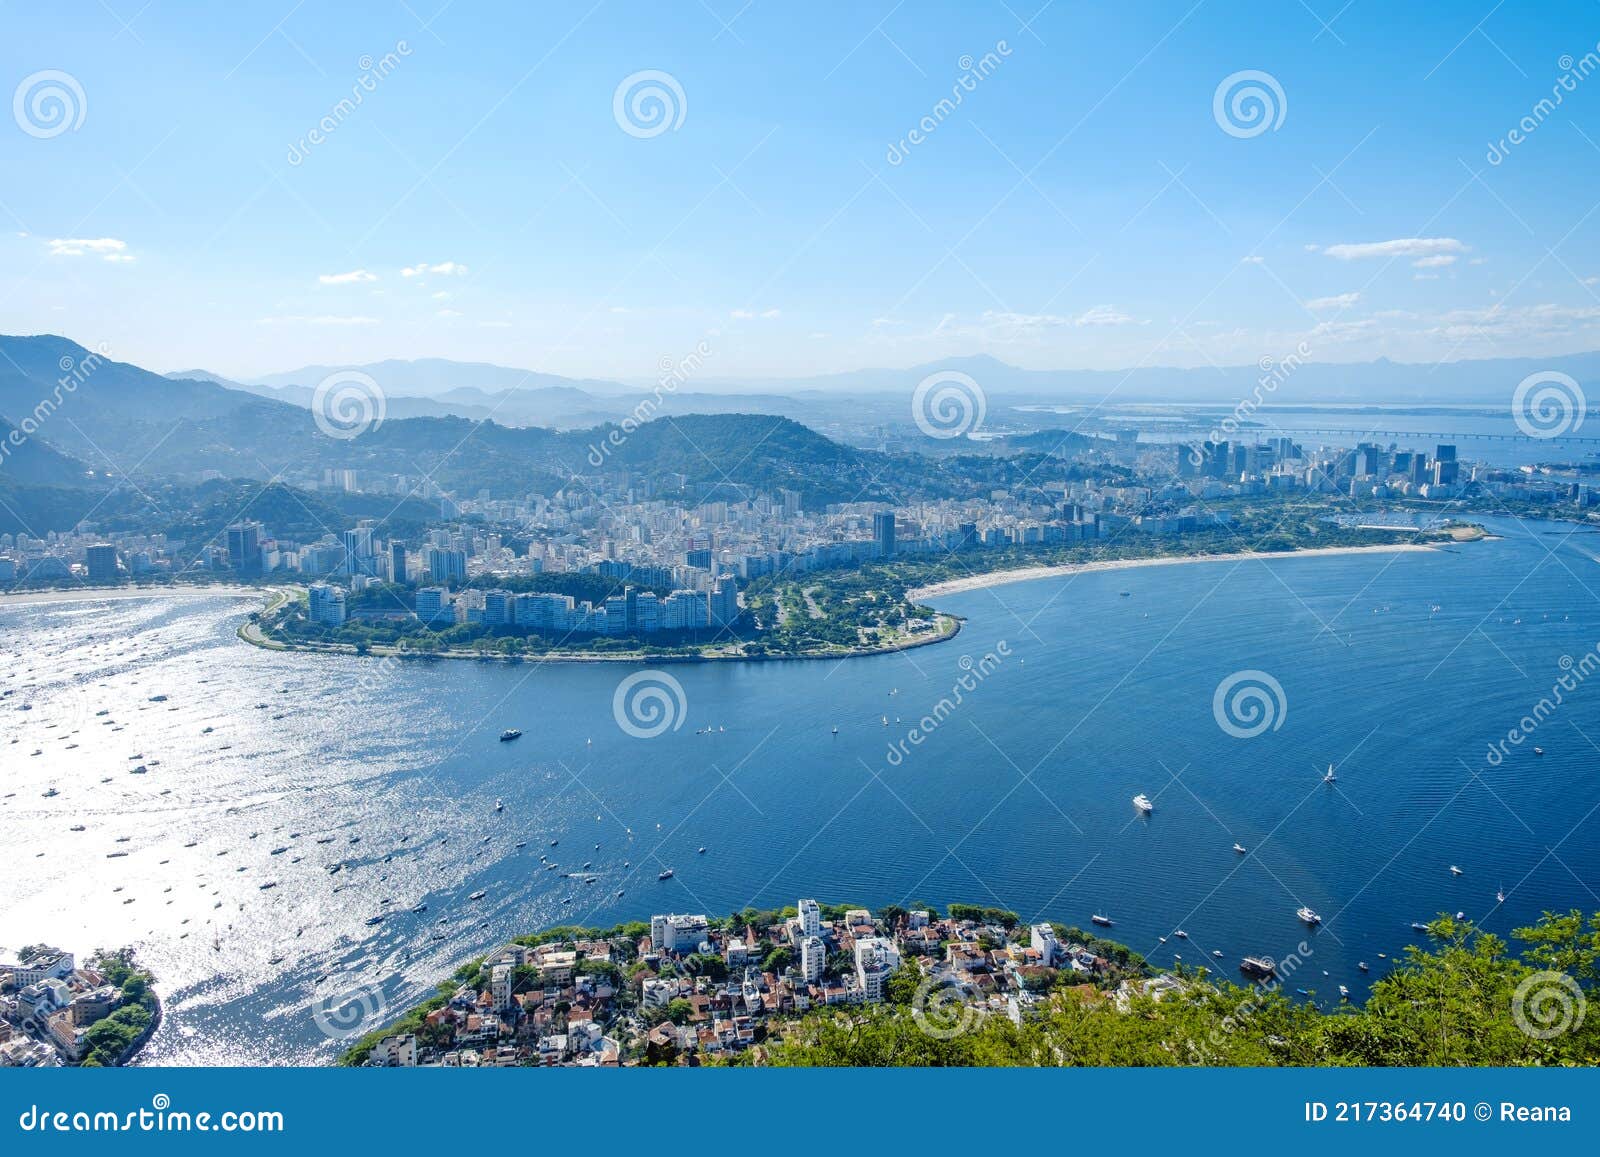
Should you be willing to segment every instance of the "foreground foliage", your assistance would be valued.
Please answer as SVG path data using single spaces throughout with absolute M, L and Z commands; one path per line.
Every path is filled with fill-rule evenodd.
M 1389 975 L 1376 982 L 1365 1005 L 1342 1005 L 1329 1012 L 1287 998 L 1276 986 L 1244 987 L 1195 971 L 1183 973 L 1189 987 L 1160 1000 L 1136 996 L 1123 1011 L 1107 993 L 1087 985 L 1051 992 L 1042 1014 L 1016 1025 L 1002 1015 L 971 1015 L 964 1025 L 935 1024 L 931 1034 L 911 1007 L 890 1005 L 840 1015 L 818 1014 L 797 1021 L 786 1039 L 737 1062 L 793 1066 L 1024 1066 L 1057 1065 L 1136 1066 L 1211 1065 L 1242 1066 L 1485 1066 L 1592 1065 L 1600 1062 L 1600 1014 L 1586 1008 L 1600 971 L 1600 912 L 1546 913 L 1537 924 L 1514 934 L 1529 946 L 1520 958 L 1510 953 L 1505 940 L 1445 916 L 1430 926 L 1430 946 L 1411 946 Z

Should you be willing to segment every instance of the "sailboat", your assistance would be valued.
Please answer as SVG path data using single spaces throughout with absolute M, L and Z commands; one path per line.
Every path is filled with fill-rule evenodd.
M 1322 778 L 1322 782 L 1330 784 L 1336 782 L 1337 777 L 1335 773 L 1334 765 L 1330 763 L 1326 772 Z
M 1496 898 L 1497 903 L 1504 903 L 1506 896 L 1502 885 L 1497 887 Z

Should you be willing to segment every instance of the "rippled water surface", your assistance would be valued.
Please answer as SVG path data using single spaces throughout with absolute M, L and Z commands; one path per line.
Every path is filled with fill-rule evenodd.
M 1600 639 L 1600 537 L 1569 525 L 1503 523 L 1503 539 L 1435 552 L 1210 563 L 1104 572 L 989 588 L 936 600 L 970 621 L 955 642 L 849 662 L 673 665 L 687 707 L 676 730 L 645 740 L 617 726 L 612 695 L 630 666 L 381 662 L 278 654 L 243 645 L 233 633 L 256 600 L 219 593 L 0 605 L 0 843 L 10 870 L 0 953 L 40 939 L 78 950 L 133 943 L 158 977 L 168 1012 L 145 1063 L 309 1062 L 331 1057 L 341 1024 L 419 999 L 452 967 L 509 935 L 561 922 L 612 923 L 669 910 L 719 912 L 813 896 L 868 905 L 968 899 L 1083 926 L 1097 910 L 1115 919 L 1113 934 L 1159 962 L 1217 963 L 1231 976 L 1241 954 L 1312 950 L 1292 984 L 1329 1003 L 1342 982 L 1357 996 L 1413 938 L 1410 922 L 1458 910 L 1503 934 L 1545 908 L 1600 907 L 1600 676 L 1582 684 L 1496 767 L 1486 754 Z M 1276 679 L 1275 727 L 1242 739 L 1219 727 L 1212 705 L 1218 683 L 1245 669 Z M 1140 820 L 1129 801 L 1139 791 L 1154 798 L 1155 814 Z M 1294 916 L 1304 903 L 1326 919 L 1312 934 Z M 981 681 L 965 665 L 989 652 L 999 660 Z

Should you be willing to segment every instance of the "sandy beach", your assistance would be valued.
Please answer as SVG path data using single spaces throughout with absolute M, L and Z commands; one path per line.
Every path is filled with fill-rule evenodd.
M 1194 556 L 1175 556 L 1097 561 L 1093 562 L 1019 568 L 991 572 L 944 581 L 908 591 L 907 598 L 912 601 L 924 601 L 929 598 L 1037 579 L 1100 571 L 1200 563 L 1211 563 L 1373 553 L 1392 553 L 1433 550 L 1435 546 L 1424 544 L 1386 544 L 1386 545 L 1313 548 L 1279 552 L 1247 552 Z

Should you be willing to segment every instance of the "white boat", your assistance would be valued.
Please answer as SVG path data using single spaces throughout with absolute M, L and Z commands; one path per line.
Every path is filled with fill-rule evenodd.
M 1142 813 L 1149 814 L 1153 812 L 1153 802 L 1145 795 L 1141 793 L 1133 797 L 1132 803 Z
M 1368 964 L 1364 961 L 1359 961 L 1357 966 L 1359 970 L 1364 972 L 1368 971 Z
M 1449 869 L 1450 874 L 1453 876 L 1461 876 L 1464 871 L 1457 866 L 1452 864 Z
M 669 867 L 658 873 L 658 880 L 666 880 L 672 878 L 675 873 L 674 869 Z
M 1302 905 L 1298 908 L 1296 913 L 1299 919 L 1309 926 L 1317 926 L 1322 922 L 1322 918 L 1311 907 Z
M 497 798 L 494 809 L 497 813 L 503 811 L 504 806 L 502 798 Z
M 1187 939 L 1188 935 L 1186 931 L 1179 929 L 1173 934 L 1180 939 Z
M 1496 898 L 1497 903 L 1504 903 L 1506 898 L 1503 886 L 1497 887 Z
M 1336 782 L 1337 778 L 1335 771 L 1334 765 L 1330 763 L 1326 772 L 1322 778 L 1322 782 L 1330 784 Z
M 1099 913 L 1091 915 L 1091 922 L 1100 926 L 1109 927 L 1113 925 L 1113 920 L 1109 917 Z
M 1341 999 L 1348 1000 L 1350 995 L 1348 989 L 1344 984 L 1339 984 L 1338 989 Z
M 1233 844 L 1233 851 L 1238 854 L 1242 855 L 1247 854 L 1247 849 L 1242 845 L 1236 842 Z

